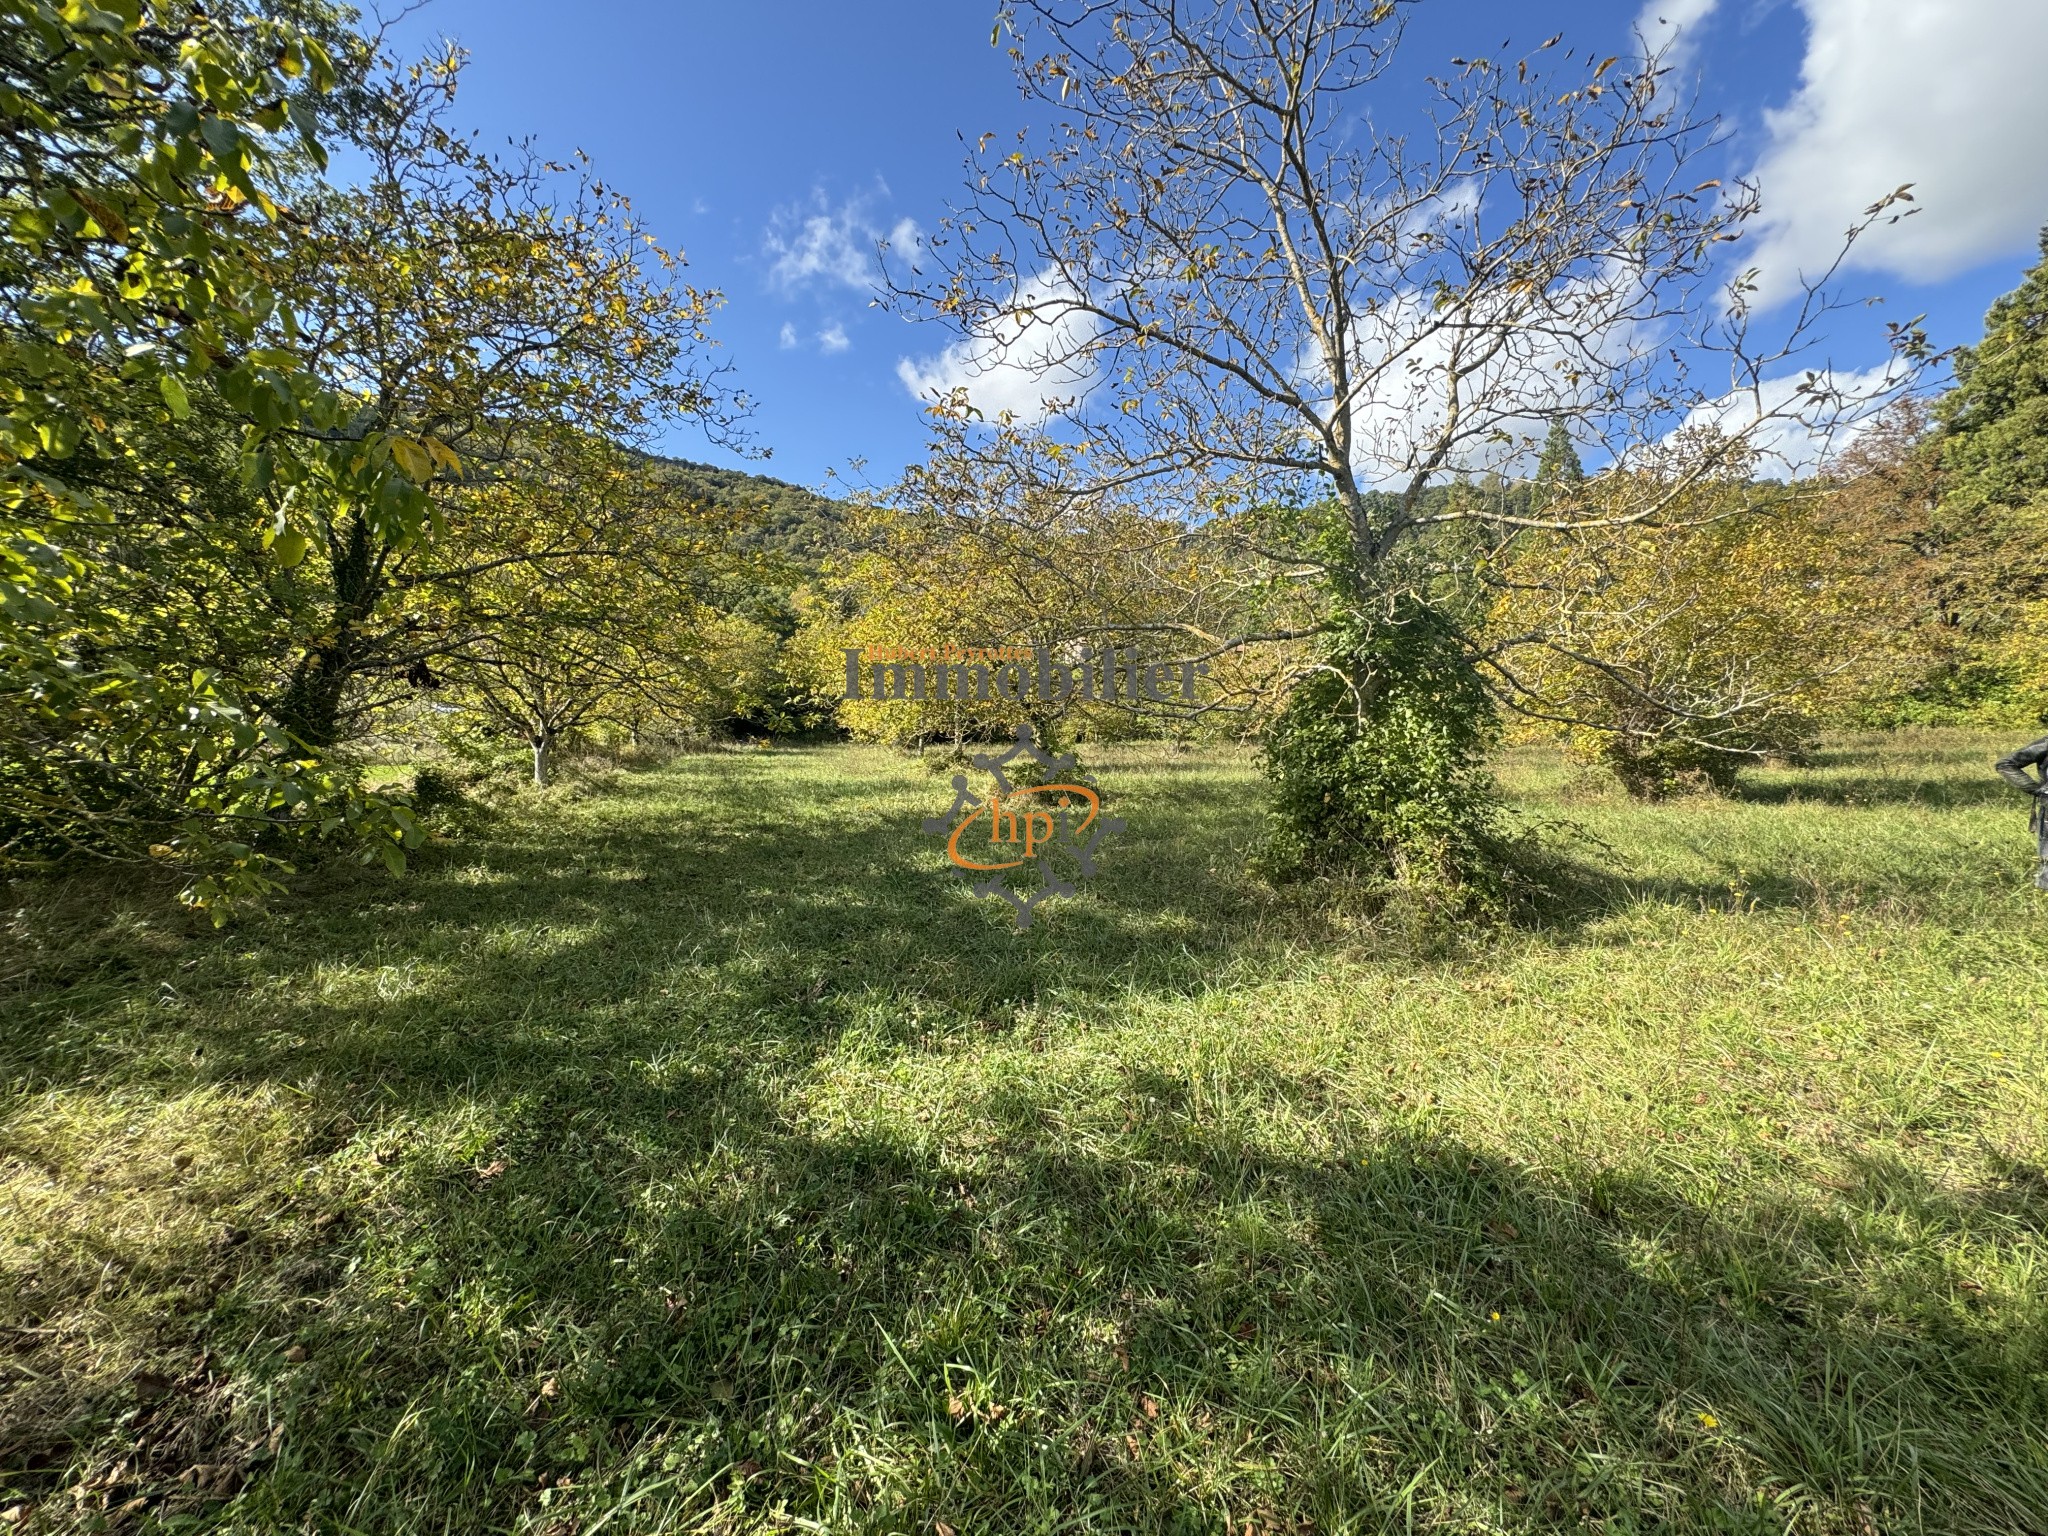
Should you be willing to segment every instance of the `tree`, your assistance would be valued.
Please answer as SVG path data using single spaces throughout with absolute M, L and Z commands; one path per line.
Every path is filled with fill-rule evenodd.
M 557 463 L 583 463 L 592 440 L 632 445 L 657 426 L 686 416 L 722 436 L 746 407 L 707 361 L 709 317 L 722 298 L 674 279 L 682 259 L 647 236 L 624 198 L 581 172 L 523 154 L 501 164 L 445 128 L 462 60 L 455 53 L 391 75 L 355 129 L 371 173 L 359 189 L 307 189 L 307 229 L 277 252 L 276 281 L 293 298 L 303 351 L 319 368 L 357 382 L 357 404 L 343 438 L 443 445 L 477 484 L 554 475 Z M 463 630 L 425 622 L 417 607 L 508 561 L 549 568 L 605 555 L 604 529 L 582 522 L 528 528 L 523 540 L 469 548 L 469 490 L 443 476 L 431 539 L 379 518 L 377 507 L 301 485 L 274 485 L 270 505 L 282 539 L 309 562 L 310 599 L 319 610 L 272 697 L 275 713 L 297 739 L 321 749 L 342 738 L 375 697 L 359 684 L 431 663 L 442 648 L 464 642 Z M 542 488 L 527 505 L 557 505 Z
M 1885 557 L 1858 550 L 1832 498 L 1779 488 L 1769 499 L 1735 479 L 1702 486 L 1658 522 L 1581 529 L 1519 548 L 1491 579 L 1500 596 L 1490 617 L 1494 634 L 1537 632 L 1550 638 L 1517 677 L 1516 710 L 1536 733 L 1555 735 L 1583 760 L 1607 763 L 1633 795 L 1656 799 L 1693 783 L 1728 788 L 1745 764 L 1809 748 L 1820 723 L 1894 674 L 1914 638 L 1895 605 Z M 1627 498 L 1614 477 L 1602 477 L 1586 494 Z M 1719 504 L 1746 503 L 1745 515 L 1727 516 Z
M 16 866 L 71 854 L 179 869 L 188 899 L 216 908 L 274 887 L 281 843 L 354 830 L 396 867 L 416 834 L 405 815 L 300 748 L 204 657 L 165 655 L 165 635 L 195 628 L 177 608 L 178 583 L 202 581 L 219 551 L 257 541 L 241 474 L 278 470 L 379 508 L 392 527 L 417 527 L 426 499 L 374 431 L 338 452 L 329 437 L 348 409 L 344 395 L 271 340 L 291 331 L 259 252 L 289 218 L 282 191 L 295 166 L 320 163 L 319 95 L 335 82 L 335 57 L 359 58 L 361 40 L 322 4 L 265 4 L 224 14 L 181 0 L 114 0 L 92 7 L 23 0 L 0 13 L 0 226 L 0 370 L 9 402 L 0 424 L 0 855 Z M 139 539 L 128 515 L 151 499 L 173 530 L 163 544 Z
M 439 544 L 435 556 L 460 561 L 460 579 L 443 582 L 433 560 L 400 588 L 422 652 L 434 655 L 443 695 L 528 745 L 535 787 L 545 787 L 559 745 L 603 722 L 635 733 L 655 723 L 698 720 L 728 673 L 733 625 L 711 605 L 717 587 L 749 568 L 753 558 L 734 548 L 732 513 L 679 497 L 650 460 L 589 438 L 572 454 L 561 444 L 547 465 L 468 487 L 450 512 L 464 532 Z
M 557 494 L 570 475 L 678 413 L 720 424 L 744 407 L 702 357 L 715 296 L 674 282 L 675 256 L 646 240 L 624 200 L 565 168 L 523 156 L 494 162 L 442 128 L 459 58 L 397 72 L 318 0 L 277 0 L 247 13 L 121 0 L 105 8 L 24 4 L 0 16 L 9 111 L 0 134 L 0 186 L 7 198 L 4 359 L 13 401 L 0 473 L 0 849 L 13 864 L 77 855 L 167 863 L 185 874 L 190 898 L 216 906 L 273 888 L 290 842 L 354 832 L 396 868 L 419 832 L 402 806 L 364 792 L 340 747 L 359 724 L 524 611 L 503 599 L 516 572 L 540 589 L 645 548 L 656 524 L 679 535 L 670 553 L 704 548 L 682 503 L 598 497 L 595 519 Z M 322 134 L 347 136 L 371 168 L 363 187 L 339 190 L 323 178 Z
M 1658 60 L 1547 63 L 1548 45 L 1519 60 L 1459 62 L 1417 138 L 1385 132 L 1364 109 L 1402 39 L 1398 7 L 1364 0 L 1318 0 L 1278 9 L 1249 0 L 1134 0 L 1115 6 L 1035 0 L 1004 11 L 1020 82 L 1049 119 L 1039 136 L 979 153 L 967 203 L 925 247 L 893 257 L 893 292 L 960 328 L 950 362 L 968 375 L 1030 378 L 1039 404 L 985 420 L 967 393 L 933 400 L 940 457 L 1017 463 L 1046 437 L 1068 448 L 1044 476 L 1044 495 L 1078 502 L 1149 494 L 1283 583 L 1315 586 L 1322 609 L 1307 633 L 1236 634 L 1226 647 L 1309 638 L 1296 679 L 1323 678 L 1297 706 L 1328 729 L 1283 732 L 1268 748 L 1300 855 L 1407 866 L 1408 828 L 1431 828 L 1429 863 L 1457 878 L 1489 859 L 1485 798 L 1470 769 L 1486 736 L 1484 700 L 1517 659 L 1459 624 L 1479 565 L 1519 536 L 1646 521 L 1747 456 L 1764 425 L 1792 417 L 1821 432 L 1859 406 L 1824 372 L 1773 380 L 1831 303 L 1817 281 L 1774 346 L 1753 337 L 1747 279 L 1726 286 L 1719 254 L 1757 208 L 1754 192 L 1701 176 L 1712 125 L 1689 119 L 1661 84 Z M 1433 507 L 1433 485 L 1524 463 L 1542 421 L 1560 421 L 1624 473 L 1598 512 L 1517 512 L 1479 498 Z M 1487 686 L 1445 686 L 1448 664 Z M 1295 742 L 1311 743 L 1313 764 L 1284 761 Z M 1398 736 L 1412 749 L 1383 757 L 1379 745 Z
M 1539 508 L 1547 508 L 1561 496 L 1568 494 L 1585 480 L 1584 470 L 1569 431 L 1562 419 L 1553 418 L 1539 458 L 1533 488 L 1533 504 Z
M 1951 493 L 1966 504 L 2022 507 L 2048 491 L 2048 227 L 2040 234 L 2041 261 L 2025 271 L 2020 285 L 1994 302 L 1985 317 L 1983 336 L 1976 346 L 1957 349 L 1952 365 L 1956 385 L 1936 404 L 1935 417 L 1943 432 L 1942 460 L 1952 479 Z
M 2030 714 L 2048 707 L 2038 652 L 2039 637 L 2048 627 L 2048 230 L 2042 231 L 2042 260 L 2026 271 L 2019 286 L 1992 304 L 1978 345 L 1957 351 L 1953 366 L 1955 386 L 1935 403 L 1939 431 L 1934 447 L 1944 485 L 1927 533 L 1942 553 L 1944 599 L 1952 611 L 1963 650 L 1942 682 L 1950 696 L 1979 696 Z
M 801 643 L 818 696 L 840 698 L 846 649 L 904 652 L 929 671 L 944 647 L 1048 652 L 1069 665 L 1080 664 L 1084 649 L 1106 652 L 1125 640 L 1146 647 L 1145 660 L 1163 662 L 1159 637 L 1178 643 L 1197 632 L 1212 649 L 1227 627 L 1215 601 L 1218 582 L 1178 521 L 1036 494 L 1033 478 L 980 473 L 968 462 L 942 460 L 912 469 L 890 499 L 850 504 L 847 553 L 826 565 L 825 601 L 814 601 Z M 923 701 L 840 701 L 837 716 L 858 736 L 907 744 L 992 740 L 1008 734 L 1020 709 L 995 694 L 940 698 L 935 690 Z M 1035 696 L 1024 709 L 1044 741 L 1070 735 L 1113 736 L 1203 714 L 1217 703 L 1217 688 L 1205 687 L 1198 705 L 1182 699 L 1144 707 Z

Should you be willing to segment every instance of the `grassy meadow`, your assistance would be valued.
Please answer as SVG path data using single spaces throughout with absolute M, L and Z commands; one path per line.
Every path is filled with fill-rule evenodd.
M 1127 828 L 1086 894 L 1044 907 L 1031 932 L 948 876 L 918 820 L 946 809 L 948 783 L 899 753 L 849 747 L 702 754 L 532 795 L 421 854 L 407 877 L 329 867 L 264 916 L 217 933 L 150 900 L 83 884 L 10 886 L 0 986 L 0 1529 L 275 1532 L 1230 1532 L 2044 1532 L 2048 1522 L 2048 899 L 2032 889 L 2024 803 L 1989 774 L 1999 740 L 1931 732 L 1838 740 L 1807 766 L 1759 772 L 1734 795 L 1643 806 L 1547 753 L 1510 755 L 1502 775 L 1574 862 L 1567 896 L 1512 928 L 1422 944 L 1244 873 L 1262 828 L 1258 776 L 1248 757 L 1137 746 L 1083 753 Z

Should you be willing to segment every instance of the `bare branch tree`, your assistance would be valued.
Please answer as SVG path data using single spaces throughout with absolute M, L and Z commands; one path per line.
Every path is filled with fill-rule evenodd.
M 1051 120 L 1010 147 L 977 147 L 970 200 L 907 262 L 893 255 L 892 301 L 955 322 L 957 387 L 932 399 L 944 452 L 1029 477 L 1038 491 L 1085 499 L 1149 499 L 1264 562 L 1325 574 L 1363 603 L 1430 579 L 1448 551 L 1431 533 L 1447 523 L 1481 523 L 1495 542 L 1525 533 L 1659 520 L 1701 482 L 1756 473 L 1785 433 L 1822 441 L 1904 383 L 1903 368 L 1870 382 L 1800 365 L 1838 301 L 1827 272 L 1809 280 L 1773 342 L 1759 342 L 1751 273 L 1728 279 L 1724 250 L 1758 208 L 1755 189 L 1702 175 L 1715 128 L 1669 90 L 1658 57 L 1577 61 L 1548 42 L 1518 61 L 1452 60 L 1418 134 L 1394 133 L 1374 116 L 1374 89 L 1395 61 L 1403 32 L 1395 5 L 1357 0 L 1027 0 L 1004 14 L 1020 79 Z M 1630 491 L 1534 512 L 1425 494 L 1450 478 L 1516 470 L 1556 419 L 1626 475 Z M 1343 512 L 1343 542 L 1282 540 L 1245 510 L 1328 498 Z M 1043 407 L 984 419 L 976 388 L 1024 376 Z M 1465 540 L 1450 558 L 1465 565 L 1487 546 Z M 1864 219 L 1893 217 L 1902 188 Z

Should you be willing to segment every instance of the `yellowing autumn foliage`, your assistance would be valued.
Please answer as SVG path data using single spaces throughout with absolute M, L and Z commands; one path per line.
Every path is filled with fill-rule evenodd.
M 926 481 L 912 505 L 853 508 L 848 539 L 855 552 L 836 562 L 824 595 L 810 598 L 804 624 L 792 646 L 802 654 L 805 675 L 821 700 L 841 699 L 844 650 L 850 648 L 1043 647 L 1074 662 L 1082 647 L 1122 649 L 1154 662 L 1201 656 L 1213 648 L 1209 584 L 1180 528 L 1139 514 L 1033 502 L 1010 506 Z M 838 720 L 857 737 L 903 744 L 962 743 L 1002 737 L 1016 724 L 1018 705 L 996 700 L 838 702 Z M 1078 740 L 1155 732 L 1188 709 L 1152 706 L 1141 719 L 1118 705 L 1032 702 L 1023 710 L 1041 731 Z
M 1856 547 L 1831 517 L 1826 497 L 1796 490 L 1723 483 L 1683 493 L 1652 522 L 1586 529 L 1517 548 L 1495 579 L 1501 593 L 1489 617 L 1495 656 L 1509 699 L 1523 717 L 1519 735 L 1554 737 L 1585 762 L 1605 762 L 1634 794 L 1655 797 L 1692 784 L 1730 785 L 1741 768 L 1768 754 L 1796 753 L 1811 744 L 1822 719 L 1894 666 L 1899 651 L 1873 570 L 1885 553 Z M 1594 515 L 1602 503 L 1646 505 L 1645 488 L 1610 474 L 1579 488 Z

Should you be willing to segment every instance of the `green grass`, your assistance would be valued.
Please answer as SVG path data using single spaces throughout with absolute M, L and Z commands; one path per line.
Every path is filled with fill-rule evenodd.
M 405 880 L 330 869 L 268 917 L 218 935 L 104 891 L 15 885 L 0 976 L 0 1507 L 19 1529 L 636 1532 L 1416 1531 L 2017 1532 L 2048 1530 L 2047 901 L 2031 890 L 2023 804 L 1988 775 L 1988 738 L 1935 733 L 1844 741 L 1808 768 L 1762 773 L 1737 797 L 1638 807 L 1542 753 L 1504 765 L 1523 805 L 1580 826 L 1571 903 L 1516 929 L 1420 948 L 1242 873 L 1260 830 L 1256 773 L 1239 757 L 1104 748 L 1088 762 L 1130 825 L 1087 895 L 1047 906 L 1030 933 L 947 877 L 917 819 L 945 808 L 946 781 L 879 749 L 708 755 L 553 793 L 421 858 Z

